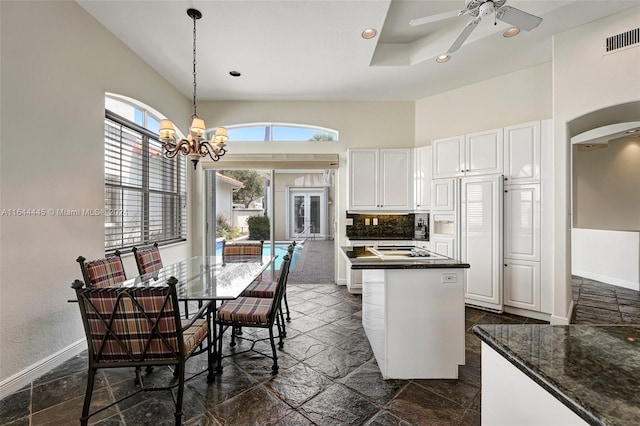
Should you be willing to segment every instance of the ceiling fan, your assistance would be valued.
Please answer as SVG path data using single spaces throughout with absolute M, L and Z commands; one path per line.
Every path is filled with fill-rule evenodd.
M 543 19 L 539 17 L 510 6 L 505 6 L 506 0 L 466 0 L 464 9 L 459 10 L 455 10 L 425 17 L 414 19 L 408 23 L 412 26 L 417 26 L 440 21 L 458 16 L 467 15 L 474 17 L 465 27 L 447 51 L 445 55 L 441 55 L 437 60 L 439 62 L 444 62 L 449 59 L 449 55 L 459 49 L 479 23 L 483 17 L 494 14 L 494 26 L 496 24 L 495 20 L 500 20 L 509 24 L 515 27 L 511 33 L 504 33 L 508 37 L 516 34 L 522 29 L 529 31 L 535 28 L 541 23 Z

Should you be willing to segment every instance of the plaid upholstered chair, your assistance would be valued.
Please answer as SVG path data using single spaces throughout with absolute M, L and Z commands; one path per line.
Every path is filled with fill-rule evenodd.
M 266 272 L 261 279 L 257 280 L 250 284 L 241 294 L 241 296 L 246 297 L 269 298 L 273 298 L 275 294 L 276 289 L 282 269 L 280 268 L 277 273 L 275 281 L 271 281 L 269 272 L 269 278 L 265 279 Z M 286 293 L 286 281 L 285 279 L 283 296 L 286 312 L 286 321 L 290 321 L 290 313 Z M 283 337 L 286 337 L 286 330 L 282 308 L 281 305 L 279 311 L 282 324 L 282 333 Z M 290 258 L 293 259 L 293 253 L 297 242 L 293 241 L 288 247 L 287 251 Z
M 280 349 L 284 346 L 278 312 L 289 270 L 290 262 L 290 255 L 284 255 L 279 279 L 273 298 L 240 297 L 225 302 L 217 309 L 215 322 L 219 325 L 218 338 L 217 365 L 217 371 L 222 373 L 222 345 L 225 326 L 229 326 L 233 329 L 237 327 L 250 328 L 267 328 L 269 332 L 269 338 L 272 350 L 272 357 L 273 362 L 272 370 L 275 374 L 278 370 L 277 356 L 274 337 L 273 326 L 277 324 L 279 341 L 278 345 Z M 235 346 L 235 337 L 232 333 L 231 347 Z M 235 354 L 246 352 L 242 351 Z
M 185 379 L 185 362 L 189 357 L 206 351 L 208 356 L 208 368 L 195 375 L 208 371 L 208 380 L 213 381 L 213 355 L 209 327 L 211 304 L 204 305 L 199 313 L 188 320 L 180 320 L 176 287 L 177 279 L 171 277 L 166 286 L 150 287 L 116 287 L 86 288 L 78 279 L 72 284 L 77 296 L 88 343 L 89 367 L 86 391 L 80 425 L 86 425 L 90 417 L 132 396 L 144 391 L 170 390 L 175 399 L 175 425 L 181 424 L 184 382 L 196 376 Z M 112 404 L 90 413 L 91 400 L 97 369 L 136 367 L 139 389 Z M 145 388 L 140 371 L 140 366 L 173 366 L 175 378 L 168 386 Z M 173 395 L 173 390 L 177 386 L 177 395 Z
M 145 248 L 139 249 L 137 247 L 133 247 L 132 251 L 134 256 L 139 274 L 142 275 L 157 271 L 163 267 L 163 265 L 158 246 L 157 241 L 153 246 Z
M 262 258 L 264 241 L 242 241 L 228 242 L 224 239 L 222 242 L 222 256 L 223 264 L 228 263 L 253 261 L 257 259 L 261 260 Z
M 80 265 L 84 281 L 88 287 L 109 287 L 116 286 L 126 280 L 126 276 L 122 261 L 120 256 L 120 252 L 116 250 L 114 254 L 105 258 L 88 261 L 83 256 L 79 256 L 76 260 Z

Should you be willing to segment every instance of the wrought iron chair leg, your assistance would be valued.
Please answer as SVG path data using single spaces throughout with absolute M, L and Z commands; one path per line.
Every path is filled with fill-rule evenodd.
M 269 335 L 272 351 L 273 357 L 273 361 L 272 372 L 277 373 L 279 369 L 277 361 L 277 352 L 275 346 L 274 338 L 273 333 L 273 328 L 269 326 Z
M 218 342 L 217 363 L 216 371 L 220 374 L 223 370 L 222 365 L 222 345 L 223 335 L 224 329 L 222 324 L 219 325 Z
M 281 306 L 280 305 L 278 309 L 279 311 L 278 315 L 280 316 L 281 321 L 280 321 L 282 329 L 281 332 L 282 337 L 286 337 L 287 336 L 286 329 L 284 314 Z
M 96 369 L 90 369 L 88 373 L 86 390 L 81 419 L 81 426 L 86 426 L 88 423 L 89 413 L 91 401 L 92 394 L 94 385 L 95 375 L 97 371 Z
M 207 340 L 207 359 L 208 367 L 207 382 L 210 384 L 215 381 L 214 368 L 214 355 L 218 355 L 215 351 L 215 346 L 217 342 L 215 331 L 216 329 L 215 323 L 213 323 L 213 327 L 209 327 L 209 329 L 206 340 Z M 212 324 L 211 317 L 212 314 L 210 306 L 206 316 L 208 325 Z M 214 337 L 212 341 L 212 333 Z M 215 304 L 213 308 L 215 311 Z M 213 328 L 213 330 L 210 329 Z
M 290 317 L 290 312 L 287 299 L 286 290 L 286 288 L 283 297 L 285 303 L 286 311 L 286 321 L 289 322 L 290 322 L 291 318 Z
M 182 410 L 184 390 L 185 378 L 185 372 L 184 359 L 181 364 L 176 367 L 176 371 L 178 371 L 179 381 L 177 396 L 176 401 L 175 424 L 177 426 L 181 426 L 182 414 Z
M 280 318 L 277 314 L 276 316 L 276 322 L 278 327 L 279 333 L 278 337 L 279 339 L 278 346 L 281 350 L 282 349 L 284 345 L 283 338 L 283 333 L 279 330 L 281 330 Z M 270 327 L 269 329 L 270 331 L 270 335 L 272 332 L 272 327 Z
M 235 347 L 236 345 L 236 340 L 235 342 L 236 336 L 236 328 L 235 326 L 231 326 L 231 340 L 230 345 L 231 347 Z

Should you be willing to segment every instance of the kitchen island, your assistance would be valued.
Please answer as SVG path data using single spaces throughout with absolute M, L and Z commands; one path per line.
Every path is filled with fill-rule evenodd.
M 487 325 L 476 325 L 473 331 L 482 341 L 482 424 L 506 424 L 529 425 L 547 424 L 560 425 L 627 425 L 638 424 L 640 417 L 640 325 L 576 325 L 562 326 L 540 325 Z
M 465 322 L 464 288 L 467 264 L 430 252 L 421 252 L 420 256 L 403 255 L 399 252 L 383 253 L 364 247 L 341 247 L 342 253 L 349 261 L 352 269 L 362 271 L 362 320 L 364 329 L 383 377 L 387 379 L 457 379 L 459 366 L 465 363 Z

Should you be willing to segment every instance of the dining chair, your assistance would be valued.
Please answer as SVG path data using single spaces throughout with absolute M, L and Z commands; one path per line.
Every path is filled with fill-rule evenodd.
M 139 275 L 143 275 L 149 273 L 154 272 L 162 268 L 163 264 L 157 242 L 155 242 L 152 246 L 140 249 L 133 247 L 132 250 L 136 263 Z
M 264 240 L 256 241 L 238 241 L 228 242 L 224 239 L 222 242 L 222 260 L 223 264 L 229 263 L 248 262 L 258 259 L 262 260 Z
M 209 383 L 214 379 L 212 345 L 209 327 L 212 309 L 209 302 L 198 313 L 188 320 L 180 320 L 176 288 L 177 278 L 171 277 L 164 286 L 126 287 L 88 287 L 78 280 L 73 283 L 84 326 L 88 347 L 89 362 L 87 384 L 80 425 L 86 425 L 90 417 L 141 392 L 162 390 L 171 391 L 175 404 L 175 424 L 180 426 L 185 382 L 207 371 Z M 95 377 L 98 369 L 124 368 L 136 367 L 139 389 L 112 403 L 90 413 Z M 167 386 L 145 387 L 140 372 L 141 366 L 173 366 L 174 377 Z M 185 379 L 185 362 L 190 357 L 207 351 L 208 368 Z M 177 396 L 173 391 L 177 386 Z
M 216 310 L 215 322 L 218 326 L 217 372 L 222 372 L 222 345 L 225 326 L 247 328 L 266 328 L 269 332 L 269 340 L 271 345 L 273 362 L 272 370 L 275 374 L 278 370 L 277 355 L 274 337 L 273 326 L 276 325 L 278 329 L 279 349 L 284 345 L 278 312 L 282 298 L 285 283 L 288 275 L 291 259 L 289 255 L 284 255 L 280 275 L 274 296 L 273 298 L 240 297 L 236 299 L 226 301 Z M 265 338 L 252 340 L 251 348 L 244 351 L 236 352 L 235 354 L 243 353 L 252 350 L 254 345 Z M 235 346 L 235 336 L 232 332 L 231 347 Z M 238 338 L 249 340 L 243 337 Z
M 80 265 L 83 278 L 87 287 L 113 287 L 127 280 L 120 253 L 117 249 L 114 254 L 97 260 L 87 261 L 85 257 L 79 256 L 76 260 Z
M 261 278 L 251 283 L 240 295 L 244 297 L 270 298 L 274 297 L 277 286 L 282 269 L 280 268 L 276 275 L 275 280 L 271 280 L 271 272 L 265 272 Z M 286 313 L 286 321 L 290 322 L 290 313 L 288 305 L 286 287 L 288 279 L 284 283 L 283 297 Z M 281 305 L 279 308 L 279 312 L 281 319 L 283 337 L 286 337 L 286 329 L 282 307 Z M 292 262 L 296 242 L 294 241 L 287 247 L 287 252 Z M 268 278 L 264 277 L 268 274 Z

